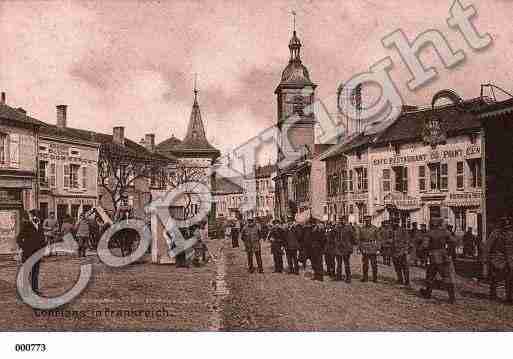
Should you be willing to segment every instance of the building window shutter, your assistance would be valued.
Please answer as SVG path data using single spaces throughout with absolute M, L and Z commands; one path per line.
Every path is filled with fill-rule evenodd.
M 64 167 L 64 188 L 69 188 L 70 186 L 70 166 L 69 164 L 65 164 Z
M 403 167 L 403 187 L 402 189 L 404 193 L 407 193 L 408 191 L 408 167 Z
M 55 188 L 56 186 L 56 164 L 52 162 L 51 164 L 50 162 L 50 170 L 49 183 L 51 188 Z
M 85 190 L 87 187 L 87 167 L 82 167 L 82 186 Z
M 19 158 L 20 150 L 19 152 L 20 144 L 20 135 L 18 134 L 10 134 L 9 137 L 10 166 L 14 168 L 19 168 L 20 163 Z

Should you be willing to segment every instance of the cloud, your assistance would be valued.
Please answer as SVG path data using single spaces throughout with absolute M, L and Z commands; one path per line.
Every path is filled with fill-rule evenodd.
M 513 50 L 508 1 L 473 1 L 479 15 L 473 21 L 480 32 L 489 32 L 494 38 L 494 46 L 480 54 L 472 52 L 460 34 L 446 26 L 450 3 L 444 0 L 420 1 L 364 1 L 342 2 L 333 0 L 318 2 L 269 1 L 264 8 L 259 2 L 213 1 L 184 1 L 162 2 L 138 1 L 33 1 L 25 2 L 9 1 L 0 3 L 0 33 L 3 51 L 0 60 L 0 87 L 7 92 L 9 104 L 26 108 L 30 114 L 50 122 L 54 121 L 56 104 L 69 104 L 70 126 L 99 129 L 109 133 L 113 125 L 126 125 L 127 134 L 136 140 L 145 133 L 154 132 L 161 141 L 173 134 L 183 138 L 192 105 L 193 74 L 198 73 L 202 114 L 206 121 L 207 135 L 221 149 L 230 149 L 276 122 L 276 102 L 274 91 L 289 57 L 287 45 L 290 35 L 292 8 L 297 12 L 297 31 L 303 45 L 301 54 L 314 82 L 318 83 L 317 96 L 330 102 L 328 106 L 333 109 L 334 95 L 339 84 L 357 73 L 368 70 L 371 65 L 385 56 L 392 56 L 395 65 L 391 74 L 407 103 L 427 104 L 432 94 L 442 88 L 454 88 L 465 97 L 478 96 L 480 83 L 492 81 L 507 88 L 511 87 L 511 71 L 503 56 Z M 406 84 L 410 75 L 396 52 L 382 47 L 381 38 L 400 27 L 410 39 L 429 28 L 437 28 L 446 34 L 454 48 L 463 48 L 468 55 L 465 64 L 453 70 L 444 69 L 432 50 L 423 50 L 422 58 L 427 65 L 433 64 L 440 73 L 438 80 L 415 92 L 408 91 Z

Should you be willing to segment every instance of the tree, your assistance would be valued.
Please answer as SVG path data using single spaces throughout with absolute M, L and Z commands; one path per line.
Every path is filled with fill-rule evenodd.
M 116 216 L 123 199 L 127 197 L 130 187 L 138 181 L 142 179 L 155 179 L 155 176 L 164 176 L 163 169 L 172 161 L 161 156 L 154 155 L 142 149 L 138 150 L 114 143 L 102 143 L 99 150 L 98 175 L 99 183 L 109 196 Z
M 165 177 L 165 182 L 169 190 L 178 188 L 187 183 L 200 183 L 206 185 L 208 184 L 209 174 L 209 167 L 206 165 L 195 163 L 192 161 L 182 160 L 170 166 Z M 175 206 L 175 208 L 180 208 L 182 213 L 178 214 L 176 213 L 173 215 L 178 215 L 184 219 L 190 219 L 197 213 L 199 204 L 194 199 L 198 197 L 200 189 L 194 186 L 187 191 L 185 191 L 179 199 L 180 205 Z

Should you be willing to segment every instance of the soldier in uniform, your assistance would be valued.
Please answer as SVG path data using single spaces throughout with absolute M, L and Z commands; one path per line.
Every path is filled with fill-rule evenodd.
M 345 273 L 345 282 L 350 284 L 351 280 L 350 258 L 353 251 L 353 247 L 355 244 L 355 237 L 352 229 L 350 226 L 346 225 L 346 221 L 345 217 L 340 217 L 339 222 L 335 230 L 336 246 L 335 256 L 336 268 L 336 275 L 335 280 L 340 281 L 342 280 L 342 265 L 344 265 Z
M 420 234 L 418 228 L 417 222 L 413 222 L 411 230 L 409 232 L 410 249 L 409 254 L 409 264 L 413 266 L 416 266 L 418 261 L 417 256 L 417 238 Z
M 497 301 L 497 286 L 499 281 L 504 280 L 506 292 L 506 303 L 513 304 L 513 225 L 509 217 L 503 216 L 497 229 L 493 230 L 486 243 L 484 250 L 485 259 L 489 267 L 490 287 L 490 298 Z
M 380 237 L 382 245 L 381 246 L 381 252 L 383 259 L 383 264 L 390 266 L 391 264 L 392 239 L 392 231 L 390 227 L 390 221 L 387 220 L 382 222 L 382 226 L 379 230 Z
M 423 246 L 427 251 L 429 259 L 429 263 L 426 272 L 426 288 L 421 289 L 421 295 L 430 299 L 436 275 L 440 274 L 447 290 L 449 297 L 449 301 L 451 304 L 455 303 L 455 289 L 450 271 L 451 265 L 451 258 L 447 248 L 454 244 L 450 242 L 454 239 L 453 238 L 447 229 L 442 228 L 443 222 L 442 218 L 436 218 L 431 220 L 430 230 L 426 233 Z
M 362 268 L 363 276 L 361 280 L 363 282 L 367 282 L 368 278 L 369 262 L 370 262 L 372 269 L 373 278 L 373 282 L 377 282 L 378 273 L 377 258 L 377 254 L 380 247 L 380 241 L 378 233 L 377 228 L 371 224 L 371 217 L 366 215 L 365 220 L 365 225 L 360 229 L 359 238 L 359 247 L 362 254 Z
M 273 257 L 274 267 L 274 273 L 283 273 L 283 249 L 284 244 L 283 235 L 283 231 L 278 220 L 273 220 L 270 230 L 267 237 L 271 244 L 271 252 Z
M 300 231 L 297 224 L 294 224 L 293 220 L 290 216 L 288 224 L 286 227 L 284 236 L 285 238 L 285 248 L 287 260 L 288 270 L 288 274 L 294 274 L 299 275 L 298 260 L 298 252 L 299 246 L 298 235 Z
M 322 221 L 318 221 L 314 227 L 312 232 L 311 251 L 311 261 L 314 272 L 313 280 L 323 281 L 324 268 L 323 263 L 323 253 L 325 245 L 326 239 L 326 235 L 325 226 Z
M 336 244 L 336 232 L 334 227 L 331 224 L 326 231 L 326 243 L 324 248 L 326 267 L 327 274 L 330 278 L 335 279 L 335 256 L 337 247 Z
M 420 266 L 425 267 L 427 266 L 427 252 L 423 245 L 426 233 L 427 233 L 427 227 L 424 223 L 420 225 L 420 230 L 416 239 L 416 256 L 418 259 Z
M 306 270 L 307 265 L 307 261 L 309 260 L 313 268 L 313 264 L 311 256 L 312 248 L 312 238 L 313 232 L 315 225 L 315 220 L 311 217 L 302 227 L 302 234 L 301 236 L 302 240 L 300 248 L 300 260 L 303 264 L 303 268 Z
M 261 253 L 261 244 L 260 246 L 261 235 L 259 227 L 255 224 L 254 219 L 248 219 L 248 225 L 243 228 L 242 232 L 241 237 L 243 241 L 247 255 L 248 265 L 248 270 L 250 273 L 254 273 L 253 258 L 253 254 L 256 258 L 259 273 L 263 273 L 263 269 Z
M 393 226 L 392 245 L 392 250 L 393 262 L 394 266 L 397 276 L 397 280 L 398 284 L 403 285 L 409 286 L 410 284 L 409 268 L 408 259 L 408 254 L 410 250 L 410 245 L 409 234 L 406 228 L 399 226 L 399 223 L 395 222 Z

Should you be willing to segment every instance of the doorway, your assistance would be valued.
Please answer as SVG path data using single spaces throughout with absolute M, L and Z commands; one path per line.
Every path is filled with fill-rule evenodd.
M 41 202 L 39 207 L 41 219 L 43 221 L 48 218 L 48 203 L 46 202 Z
M 440 219 L 441 217 L 441 207 L 439 206 L 430 206 L 429 209 L 430 217 L 429 217 L 431 222 L 432 219 Z
M 57 207 L 57 218 L 59 223 L 62 224 L 63 221 L 68 213 L 68 205 L 64 204 L 58 204 Z

